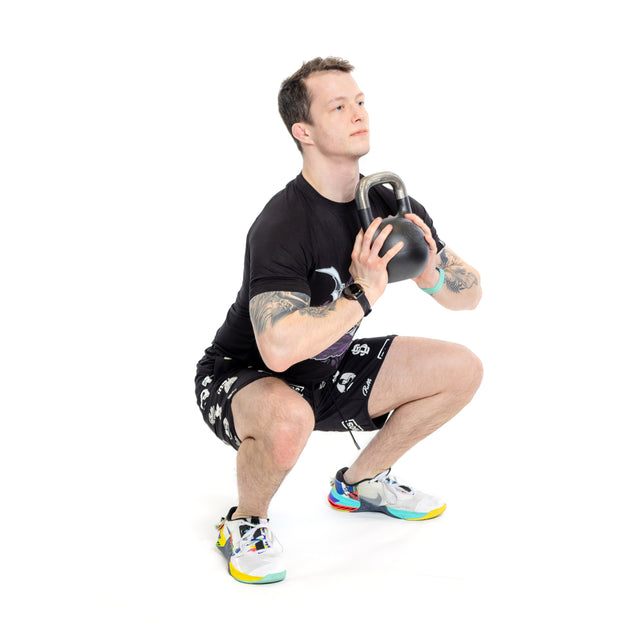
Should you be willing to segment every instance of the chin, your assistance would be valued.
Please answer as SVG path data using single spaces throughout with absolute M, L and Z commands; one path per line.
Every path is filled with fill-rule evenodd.
M 359 158 L 364 156 L 369 153 L 370 149 L 370 144 L 369 146 L 368 140 L 366 144 L 359 145 L 359 148 L 357 148 L 353 149 L 353 155 L 355 158 Z

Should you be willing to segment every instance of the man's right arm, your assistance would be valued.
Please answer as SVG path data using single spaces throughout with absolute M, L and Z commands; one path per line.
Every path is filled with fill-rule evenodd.
M 279 372 L 284 371 L 293 365 L 316 355 L 338 340 L 363 318 L 364 313 L 359 303 L 342 298 L 322 307 L 309 307 L 310 297 L 302 293 L 282 291 L 260 293 L 251 299 L 249 309 L 258 348 L 265 363 L 271 370 Z
M 336 342 L 359 322 L 365 314 L 357 301 L 340 298 L 324 306 L 312 308 L 309 296 L 303 293 L 282 291 L 272 291 L 256 295 L 250 301 L 249 310 L 258 348 L 266 365 L 273 371 L 282 372 L 297 363 L 317 355 Z M 395 245 L 381 259 L 379 252 L 391 229 L 387 226 L 373 242 L 373 236 L 382 219 L 377 218 L 365 232 L 360 231 L 356 238 L 351 256 L 352 260 L 350 271 L 355 281 L 362 285 L 369 302 L 372 306 L 383 293 L 388 281 L 387 264 L 402 247 L 402 242 Z

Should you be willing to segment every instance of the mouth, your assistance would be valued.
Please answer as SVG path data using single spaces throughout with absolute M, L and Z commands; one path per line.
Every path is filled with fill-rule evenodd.
M 367 129 L 364 129 L 357 131 L 350 135 L 352 137 L 360 136 L 368 134 L 368 130 Z

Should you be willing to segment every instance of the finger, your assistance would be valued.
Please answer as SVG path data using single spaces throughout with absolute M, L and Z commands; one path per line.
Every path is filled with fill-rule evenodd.
M 404 245 L 403 241 L 400 241 L 394 245 L 389 249 L 381 259 L 385 267 L 389 263 L 392 258 L 400 252 Z
M 418 216 L 417 214 L 413 213 L 405 213 L 404 216 L 420 226 L 425 224 L 423 219 Z
M 409 214 L 405 214 L 405 217 L 425 231 L 430 233 L 430 229 L 424 220 L 416 214 L 411 213 Z
M 358 233 L 355 239 L 353 248 L 352 253 L 352 258 L 356 257 L 361 251 L 363 242 L 364 232 L 361 228 Z
M 409 214 L 405 214 L 405 217 L 421 228 L 426 233 L 432 234 L 431 233 L 429 228 L 426 224 L 424 220 L 415 214 L 411 213 Z
M 424 233 L 425 239 L 428 244 L 431 251 L 437 252 L 437 247 L 433 238 L 431 230 L 428 226 L 420 217 L 415 214 L 406 214 L 404 215 L 418 226 L 419 226 Z
M 388 225 L 383 228 L 375 239 L 371 247 L 371 252 L 375 254 L 375 255 L 379 255 L 380 252 L 384 243 L 393 230 L 392 225 Z
M 382 218 L 376 217 L 369 226 L 364 234 L 365 242 L 366 246 L 371 246 L 372 241 L 373 237 L 376 232 L 382 221 Z

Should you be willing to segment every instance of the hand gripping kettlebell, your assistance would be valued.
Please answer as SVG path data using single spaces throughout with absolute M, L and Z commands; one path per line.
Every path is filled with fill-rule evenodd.
M 392 258 L 387 266 L 389 283 L 416 277 L 422 273 L 426 267 L 429 255 L 429 247 L 425 239 L 423 231 L 411 221 L 403 217 L 405 213 L 411 213 L 410 202 L 403 182 L 396 174 L 389 172 L 379 172 L 363 178 L 359 181 L 356 190 L 356 202 L 362 228 L 366 230 L 373 221 L 372 212 L 368 193 L 371 187 L 380 184 L 387 183 L 392 185 L 397 203 L 397 215 L 383 219 L 373 239 L 387 226 L 391 224 L 392 230 L 382 246 L 379 256 L 383 256 L 388 250 L 398 242 L 403 241 L 404 245 L 398 254 Z

